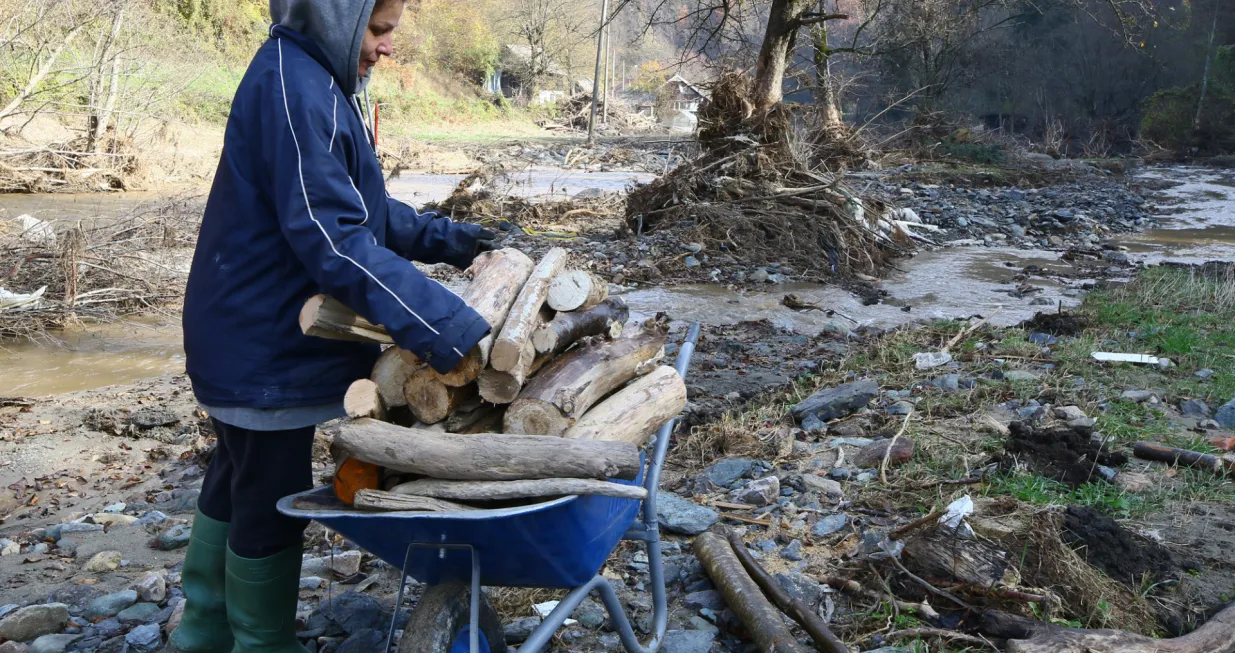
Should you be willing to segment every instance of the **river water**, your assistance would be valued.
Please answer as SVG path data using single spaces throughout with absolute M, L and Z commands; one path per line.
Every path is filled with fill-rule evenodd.
M 1011 277 L 1029 264 L 1048 269 L 1068 269 L 1055 252 L 981 247 L 957 247 L 929 251 L 898 263 L 899 271 L 890 271 L 882 284 L 896 303 L 863 307 L 857 298 L 840 288 L 807 284 L 770 285 L 763 289 L 743 291 L 712 285 L 639 288 L 623 294 L 636 318 L 666 312 L 675 320 L 722 324 L 761 319 L 807 334 L 818 333 L 829 321 L 852 328 L 856 323 L 889 326 L 926 318 L 954 318 L 1000 311 L 993 324 L 1015 324 L 1043 308 L 1007 294 Z M 168 316 L 62 334 L 62 344 L 9 343 L 0 353 L 0 396 L 44 396 L 108 386 L 183 371 L 184 360 L 178 321 Z M 1235 260 L 1235 174 L 1184 168 L 1153 169 L 1143 174 L 1184 183 L 1165 192 L 1175 213 L 1158 228 L 1122 240 L 1136 257 L 1151 263 L 1165 261 Z M 123 212 L 151 197 L 127 195 L 67 196 L 0 196 L 0 205 L 10 216 L 28 212 L 47 220 L 73 220 Z M 650 180 L 650 175 L 635 173 L 582 173 L 565 171 L 533 170 L 515 174 L 512 191 L 526 196 L 570 196 L 587 189 L 619 191 L 636 182 Z M 417 204 L 445 197 L 463 177 L 459 175 L 406 175 L 389 183 L 392 196 Z M 1080 302 L 1079 279 L 1064 284 L 1033 278 L 1032 283 L 1045 289 L 1040 295 L 1055 305 L 1073 306 Z M 787 308 L 780 303 L 785 293 L 836 312 L 831 318 L 818 311 L 799 312 Z

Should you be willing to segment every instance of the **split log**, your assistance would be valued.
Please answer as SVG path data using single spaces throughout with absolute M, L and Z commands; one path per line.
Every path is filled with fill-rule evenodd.
M 557 275 L 550 284 L 548 292 L 548 304 L 555 311 L 564 312 L 588 309 L 604 301 L 608 296 L 608 282 L 590 272 L 579 270 L 572 270 Z
M 940 528 L 934 528 L 907 539 L 905 543 L 904 558 L 906 566 L 920 576 L 960 581 L 986 587 L 1019 585 L 1020 577 L 1015 565 L 1011 565 L 1005 552 L 975 540 L 962 540 Z
M 405 428 L 370 419 L 359 419 L 341 425 L 334 444 L 352 457 L 387 468 L 447 480 L 507 480 L 551 478 L 635 479 L 639 471 L 638 449 L 627 443 L 596 441 L 566 440 L 554 437 L 493 434 L 458 435 Z
M 477 395 L 475 384 L 459 387 L 451 387 L 442 382 L 438 374 L 430 368 L 426 367 L 409 376 L 404 386 L 404 395 L 407 404 L 416 418 L 426 424 L 435 424 L 444 420 L 464 403 Z
M 1006 650 L 1010 653 L 1235 653 L 1235 603 L 1220 612 L 1198 629 L 1186 635 L 1171 639 L 1156 639 L 1124 631 L 1110 629 L 1092 630 L 1064 628 L 992 611 L 985 613 L 982 619 L 982 630 L 995 636 L 1009 638 Z
M 674 368 L 662 365 L 652 372 L 636 380 L 599 403 L 563 434 L 564 438 L 591 440 L 608 440 L 630 442 L 641 448 L 661 426 L 682 412 L 687 402 L 687 391 L 684 381 Z
M 606 335 L 612 340 L 620 336 L 624 324 L 629 316 L 629 309 L 621 298 L 611 298 L 586 311 L 558 313 L 549 323 L 538 328 L 532 335 L 532 341 L 537 353 L 553 355 L 562 352 L 572 344 L 585 337 L 599 335 Z
M 369 322 L 338 300 L 323 294 L 319 294 L 308 299 L 302 308 L 299 317 L 299 323 L 304 335 L 340 340 L 379 344 L 393 344 L 394 342 L 384 327 Z
M 510 309 L 506 320 L 493 344 L 490 360 L 491 367 L 502 372 L 512 372 L 530 366 L 535 355 L 534 347 L 530 343 L 531 335 L 539 324 L 539 316 L 549 291 L 549 286 L 567 261 L 567 250 L 553 247 L 542 259 L 533 270 Z
M 452 512 L 477 510 L 477 508 L 439 499 L 421 496 L 411 496 L 391 493 L 378 490 L 361 490 L 355 495 L 354 506 L 362 509 L 384 511 Z
M 773 653 L 807 653 L 808 649 L 797 642 L 777 610 L 764 596 L 740 563 L 729 543 L 723 536 L 713 532 L 705 532 L 694 539 L 693 550 L 729 608 L 741 621 L 754 639 L 757 650 Z
M 641 486 L 621 484 L 591 479 L 545 479 L 502 481 L 450 481 L 435 479 L 420 479 L 396 486 L 391 491 L 400 494 L 414 495 L 461 501 L 489 501 L 525 498 L 577 495 L 596 495 L 639 500 L 647 498 L 647 490 Z
M 344 409 L 348 416 L 352 418 L 368 417 L 380 420 L 386 420 L 386 409 L 380 394 L 378 385 L 370 379 L 359 379 L 350 385 L 344 397 Z
M 475 433 L 490 433 L 500 431 L 505 410 L 505 406 L 496 405 L 486 402 L 482 402 L 471 410 L 461 409 L 450 415 L 444 423 L 447 432 L 460 434 Z
M 662 355 L 667 331 L 661 323 L 650 322 L 644 327 L 613 342 L 594 342 L 557 357 L 527 384 L 517 400 L 510 405 L 504 420 L 505 430 L 509 433 L 551 435 L 561 435 L 577 421 L 586 411 L 603 397 L 639 375 L 649 372 Z
M 763 569 L 746 548 L 745 544 L 736 533 L 729 533 L 728 540 L 741 564 L 768 598 L 772 600 L 781 611 L 788 615 L 805 630 L 823 653 L 848 653 L 848 649 L 830 630 L 822 618 L 797 598 L 790 595 Z
M 365 490 L 374 490 L 380 487 L 382 470 L 376 465 L 358 460 L 350 457 L 344 457 L 343 461 L 337 464 L 333 482 L 333 487 L 336 495 L 344 504 L 353 505 L 356 493 Z
M 1181 465 L 1201 469 L 1220 474 L 1227 472 L 1235 472 L 1235 461 L 1228 460 L 1209 454 L 1166 446 L 1148 442 L 1137 442 L 1134 446 L 1134 455 L 1141 459 L 1163 462 L 1173 465 Z
M 490 367 L 482 371 L 478 379 L 480 394 L 485 400 L 497 404 L 510 404 L 518 397 L 528 377 L 534 374 L 550 361 L 551 355 L 535 355 L 533 346 L 530 339 L 523 342 L 525 350 L 516 367 L 508 371 L 500 371 Z M 545 308 L 537 318 L 538 324 L 547 323 L 552 317 L 552 312 Z
M 401 355 L 401 350 L 396 347 L 388 347 L 379 357 L 373 368 L 371 378 L 377 385 L 382 400 L 388 409 L 407 405 L 404 395 L 404 385 L 411 374 L 426 366 L 422 361 L 415 364 L 408 363 Z

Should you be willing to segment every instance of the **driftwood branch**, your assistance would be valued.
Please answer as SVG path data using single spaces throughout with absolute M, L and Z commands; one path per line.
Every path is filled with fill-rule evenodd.
M 364 489 L 356 492 L 354 499 L 354 506 L 362 509 L 388 511 L 454 512 L 477 510 L 473 507 L 429 497 L 396 494 L 379 490 Z
M 1092 630 L 1063 628 L 995 611 L 988 611 L 982 615 L 982 630 L 995 637 L 1008 638 L 1007 653 L 1235 653 L 1235 603 L 1220 612 L 1198 629 L 1186 635 L 1171 639 L 1157 639 L 1113 629 Z
M 1134 455 L 1143 459 L 1168 463 L 1174 465 L 1182 465 L 1202 469 L 1216 473 L 1235 472 L 1235 462 L 1208 454 L 1146 442 L 1137 442 L 1134 446 Z
M 578 495 L 597 495 L 639 500 L 646 498 L 648 492 L 642 486 L 622 484 L 591 479 L 548 479 L 501 481 L 450 481 L 434 479 L 420 479 L 396 486 L 390 490 L 398 494 L 425 496 L 443 499 L 466 501 L 488 501 L 535 497 Z

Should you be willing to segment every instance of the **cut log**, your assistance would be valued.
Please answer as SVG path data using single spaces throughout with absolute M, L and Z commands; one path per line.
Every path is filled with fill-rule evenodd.
M 384 403 L 381 397 L 377 383 L 369 379 L 359 379 L 351 384 L 345 394 L 344 401 L 345 411 L 350 418 L 368 417 L 380 420 L 386 420 L 386 411 Z
M 1143 459 L 1164 462 L 1168 464 L 1188 466 L 1220 474 L 1225 473 L 1235 473 L 1235 461 L 1225 459 L 1214 455 L 1147 442 L 1137 442 L 1134 446 L 1134 455 Z
M 386 468 L 448 480 L 510 480 L 544 478 L 634 479 L 639 471 L 639 453 L 633 445 L 617 442 L 568 440 L 552 437 L 493 434 L 457 435 L 404 428 L 371 419 L 358 419 L 341 425 L 334 444 L 349 455 Z
M 377 384 L 379 393 L 385 405 L 388 409 L 407 405 L 403 390 L 408 377 L 418 369 L 425 367 L 425 364 L 417 359 L 415 363 L 410 363 L 401 356 L 402 351 L 396 347 L 388 347 L 381 355 L 375 364 L 370 378 Z
M 356 493 L 363 490 L 374 490 L 380 488 L 381 474 L 381 469 L 376 465 L 348 457 L 344 459 L 337 467 L 333 481 L 333 486 L 337 497 L 345 504 L 353 505 Z
M 548 292 L 548 304 L 553 310 L 561 312 L 581 310 L 593 307 L 605 300 L 608 296 L 608 282 L 589 272 L 578 270 L 572 270 L 557 275 L 551 283 Z
M 642 486 L 621 484 L 591 479 L 547 479 L 504 481 L 449 481 L 434 479 L 420 479 L 394 487 L 391 491 L 395 493 L 464 501 L 491 501 L 523 498 L 580 495 L 596 495 L 641 500 L 646 498 L 648 492 Z
M 566 438 L 590 440 L 608 440 L 629 442 L 641 448 L 659 428 L 682 411 L 687 404 L 687 393 L 684 381 L 673 367 L 661 366 L 605 399 L 590 410 L 573 426 L 562 435 Z
M 302 308 L 299 317 L 299 323 L 304 335 L 340 340 L 380 344 L 393 344 L 393 340 L 384 327 L 369 322 L 341 302 L 327 295 L 319 294 L 308 299 Z
M 392 493 L 379 490 L 361 490 L 355 495 L 354 506 L 362 509 L 384 511 L 452 512 L 477 510 L 476 508 L 444 500 L 421 496 L 412 496 Z
M 754 640 L 756 650 L 774 653 L 806 653 L 810 650 L 799 644 L 785 623 L 781 613 L 768 601 L 755 583 L 746 572 L 727 540 L 715 532 L 705 532 L 694 539 L 693 546 L 694 552 L 710 578 L 723 597 L 726 605 L 740 620 Z
M 478 380 L 480 395 L 487 401 L 497 404 L 510 404 L 516 400 L 524 386 L 527 377 L 536 373 L 550 361 L 552 357 L 545 355 L 540 355 L 532 359 L 532 363 L 525 371 L 521 369 L 514 372 L 503 372 L 490 368 L 483 371 Z
M 1015 565 L 1011 564 L 1005 552 L 976 540 L 961 540 L 940 527 L 922 531 L 906 540 L 904 551 L 905 566 L 918 575 L 975 584 L 982 587 L 1009 586 L 1016 587 L 1020 582 L 1020 577 Z
M 995 636 L 1009 638 L 1006 650 L 1010 653 L 1235 653 L 1235 603 L 1217 614 L 1201 627 L 1186 635 L 1171 639 L 1157 639 L 1113 629 L 1091 630 L 1064 628 L 992 611 L 985 613 L 982 619 L 982 630 Z
M 447 432 L 459 434 L 486 433 L 500 432 L 506 406 L 484 402 L 471 411 L 459 410 L 448 417 L 444 424 Z
M 420 421 L 426 424 L 435 424 L 444 420 L 464 403 L 476 396 L 476 384 L 459 387 L 451 387 L 442 382 L 439 375 L 430 368 L 426 367 L 409 376 L 404 386 L 404 397 L 414 416 Z
M 662 323 L 651 322 L 616 341 L 590 343 L 556 358 L 532 379 L 506 413 L 504 423 L 507 433 L 550 435 L 562 435 L 593 405 L 606 395 L 641 374 L 651 371 L 654 362 L 662 356 L 667 332 Z
M 568 252 L 561 248 L 552 248 L 542 259 L 532 272 L 511 307 L 506 320 L 493 344 L 490 362 L 491 368 L 504 372 L 512 372 L 530 365 L 536 354 L 530 340 L 533 332 L 539 324 L 540 311 L 545 302 L 551 283 L 565 264 Z
M 629 309 L 621 298 L 611 298 L 586 311 L 558 313 L 551 322 L 540 327 L 533 333 L 532 340 L 537 353 L 553 355 L 561 352 L 577 341 L 585 337 L 600 335 L 607 335 L 611 340 L 621 336 L 622 328 L 629 316 Z

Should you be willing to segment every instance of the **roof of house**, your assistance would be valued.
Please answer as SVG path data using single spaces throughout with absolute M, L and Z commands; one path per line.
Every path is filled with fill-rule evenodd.
M 683 84 L 691 90 L 704 98 L 710 97 L 706 92 L 694 84 L 682 77 L 680 73 L 675 75 L 666 81 L 665 84 L 673 83 L 677 82 Z
M 532 57 L 532 49 L 530 45 L 524 44 L 506 44 L 503 49 L 502 56 L 507 61 L 526 66 L 530 64 Z M 546 72 L 551 75 L 560 76 L 565 76 L 568 72 L 557 62 L 550 59 L 546 65 Z

